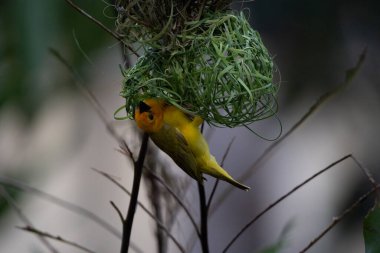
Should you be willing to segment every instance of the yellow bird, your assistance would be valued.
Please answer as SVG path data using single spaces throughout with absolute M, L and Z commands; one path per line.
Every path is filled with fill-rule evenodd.
M 199 129 L 200 124 L 204 121 L 199 115 L 192 118 L 176 107 L 171 105 L 166 104 L 163 100 L 157 99 L 146 99 L 136 107 L 134 117 L 139 128 L 148 133 L 151 138 L 156 145 L 173 159 L 175 163 L 189 175 L 201 183 L 202 179 L 202 172 L 225 181 L 243 190 L 249 190 L 250 188 L 236 181 L 221 167 L 210 153 L 208 145 Z

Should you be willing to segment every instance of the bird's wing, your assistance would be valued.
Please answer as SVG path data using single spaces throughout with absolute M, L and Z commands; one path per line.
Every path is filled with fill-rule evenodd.
M 174 128 L 175 130 L 176 137 L 177 139 L 180 143 L 182 145 L 187 148 L 189 148 L 188 145 L 189 147 L 188 143 L 183 135 L 178 128 Z
M 203 120 L 200 116 L 196 115 L 192 115 L 184 112 L 185 117 L 189 120 L 191 124 L 192 124 L 196 127 L 198 128 L 203 122 Z
M 150 136 L 154 143 L 163 151 L 171 157 L 176 164 L 190 176 L 197 180 L 201 180 L 201 174 L 197 167 L 197 163 L 195 158 L 189 147 L 189 146 L 185 138 L 179 130 L 167 124 L 164 124 L 160 131 L 156 133 L 151 133 Z
M 196 116 L 191 114 L 185 113 L 184 111 L 184 114 L 189 121 L 192 122 Z

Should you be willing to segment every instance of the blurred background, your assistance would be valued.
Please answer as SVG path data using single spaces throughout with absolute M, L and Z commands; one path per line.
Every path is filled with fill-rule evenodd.
M 34 226 L 41 230 L 79 243 L 97 252 L 119 252 L 120 239 L 89 219 L 62 207 L 21 186 L 25 184 L 89 210 L 121 231 L 121 221 L 110 203 L 111 199 L 125 215 L 130 198 L 91 168 L 95 168 L 108 173 L 129 190 L 131 186 L 133 173 L 130 161 L 117 151 L 119 145 L 109 134 L 93 107 L 76 87 L 69 71 L 49 52 L 49 47 L 57 50 L 83 78 L 83 82 L 97 97 L 112 124 L 127 141 L 133 151 L 137 152 L 139 135 L 131 121 L 115 121 L 112 114 L 124 103 L 119 95 L 122 79 L 120 68 L 123 61 L 119 43 L 90 21 L 79 14 L 63 1 L 45 1 L 1 0 L 0 5 L 0 182 Z M 366 59 L 356 77 L 348 87 L 325 103 L 299 129 L 276 148 L 269 158 L 244 179 L 244 183 L 252 187 L 249 193 L 234 189 L 212 213 L 209 219 L 210 252 L 221 252 L 234 235 L 259 212 L 305 179 L 347 154 L 352 154 L 379 178 L 379 158 L 380 88 L 378 74 L 380 63 L 380 3 L 376 1 L 337 1 L 257 0 L 243 4 L 239 2 L 232 5 L 234 9 L 249 8 L 251 25 L 259 32 L 272 55 L 280 73 L 279 116 L 285 133 L 306 112 L 319 96 L 340 84 L 344 79 L 345 71 L 354 66 L 363 49 L 367 48 Z M 337 216 L 370 187 L 364 175 L 352 160 L 348 159 L 305 186 L 268 213 L 244 233 L 228 252 L 258 252 L 274 244 L 281 238 L 286 242 L 280 252 L 299 252 Z M 212 152 L 220 162 L 232 138 L 236 138 L 224 163 L 225 168 L 236 178 L 243 174 L 272 142 L 261 139 L 244 128 L 226 129 L 205 127 L 205 132 Z M 364 252 L 361 223 L 366 212 L 371 206 L 371 201 L 367 201 L 315 245 L 309 252 L 340 252 L 351 253 Z M 35 236 L 15 227 L 26 226 L 9 203 L 0 195 L 0 253 L 48 252 Z M 140 252 L 156 252 L 155 222 L 140 207 L 133 227 L 132 240 Z M 173 185 L 198 220 L 198 199 L 196 185 L 193 181 L 186 182 L 187 176 L 172 165 L 170 177 L 180 179 L 181 184 Z M 77 4 L 111 29 L 115 20 L 112 8 L 102 0 L 77 0 Z M 192 252 L 200 252 L 199 241 L 191 248 L 192 228 L 185 215 L 180 211 L 172 230 L 176 238 Z M 265 137 L 272 138 L 278 134 L 280 124 L 274 119 L 254 124 L 253 128 Z M 160 168 L 170 167 L 171 161 L 164 155 L 156 152 L 151 144 L 151 163 Z M 140 193 L 140 200 L 151 210 L 152 188 L 147 179 Z M 78 252 L 82 251 L 52 240 L 53 245 L 61 252 Z M 220 183 L 216 193 L 214 205 L 231 185 Z M 211 191 L 215 179 L 209 178 L 206 183 L 207 193 Z M 169 243 L 169 252 L 178 252 L 176 247 Z M 284 239 L 280 234 L 291 223 Z

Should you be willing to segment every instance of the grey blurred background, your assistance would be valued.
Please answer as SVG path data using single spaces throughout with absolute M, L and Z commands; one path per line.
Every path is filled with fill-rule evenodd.
M 119 66 L 122 62 L 120 45 L 107 34 L 61 1 L 45 1 L 1 0 L 0 5 L 0 178 L 5 179 L 16 179 L 41 190 L 89 209 L 121 230 L 120 220 L 108 201 L 113 200 L 125 214 L 130 199 L 111 183 L 90 169 L 95 167 L 114 176 L 130 190 L 133 174 L 130 161 L 116 151 L 118 144 L 110 135 L 92 107 L 74 85 L 69 73 L 49 52 L 49 47 L 58 50 L 76 69 L 104 107 L 110 120 L 115 110 L 124 103 L 119 94 L 122 77 Z M 234 190 L 209 218 L 210 252 L 221 252 L 231 238 L 260 211 L 306 178 L 347 154 L 353 154 L 379 178 L 379 142 L 378 131 L 380 107 L 380 90 L 378 74 L 380 63 L 380 5 L 378 1 L 335 1 L 257 0 L 246 4 L 234 3 L 233 8 L 250 8 L 250 23 L 258 30 L 272 55 L 281 75 L 279 98 L 279 115 L 284 131 L 288 130 L 310 107 L 319 96 L 342 82 L 346 70 L 354 65 L 363 49 L 367 47 L 366 60 L 351 85 L 320 107 L 316 113 L 274 151 L 270 157 L 243 182 L 253 187 L 249 193 Z M 300 190 L 269 212 L 241 236 L 228 252 L 259 252 L 277 241 L 286 224 L 291 224 L 282 252 L 298 252 L 351 203 L 370 188 L 364 176 L 352 160 L 347 160 Z M 119 239 L 87 219 L 64 209 L 33 194 L 6 187 L 18 205 L 37 228 L 83 244 L 97 252 L 119 252 Z M 219 162 L 232 138 L 236 138 L 223 166 L 236 178 L 243 174 L 271 143 L 259 138 L 243 128 L 229 129 L 211 129 L 206 126 L 205 133 L 213 153 Z M 351 253 L 364 252 L 364 245 L 361 235 L 361 222 L 372 202 L 367 201 L 308 252 L 340 252 Z M 24 225 L 11 206 L 0 196 L 0 253 L 48 252 L 34 236 L 15 227 Z M 139 208 L 131 240 L 144 252 L 156 252 L 155 223 Z M 114 27 L 113 11 L 101 0 L 77 0 L 79 5 L 109 27 Z M 112 121 L 113 125 L 127 140 L 133 150 L 138 150 L 138 137 L 132 121 Z M 185 245 L 189 243 L 192 234 L 186 216 L 181 213 L 172 233 Z M 269 138 L 275 136 L 279 130 L 278 121 L 270 120 L 252 125 L 256 131 Z M 189 190 L 184 199 L 198 219 L 197 193 L 196 186 L 191 180 Z M 145 184 L 140 194 L 141 201 L 151 208 L 147 188 Z M 81 252 L 64 244 L 52 242 L 62 252 Z M 230 186 L 221 182 L 216 193 L 216 199 Z M 215 180 L 209 177 L 206 186 L 209 194 Z M 173 167 L 175 175 L 184 180 L 187 176 Z M 169 243 L 169 252 L 178 252 L 173 245 Z M 199 242 L 191 252 L 200 252 Z M 171 162 L 161 153 L 159 159 Z M 82 51 L 89 55 L 87 60 Z

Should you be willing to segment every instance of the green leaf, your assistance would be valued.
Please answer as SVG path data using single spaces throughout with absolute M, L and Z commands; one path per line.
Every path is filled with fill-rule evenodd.
M 365 244 L 365 253 L 376 253 L 380 252 L 380 206 L 376 205 L 374 209 L 371 210 L 365 218 L 363 225 L 363 232 Z

